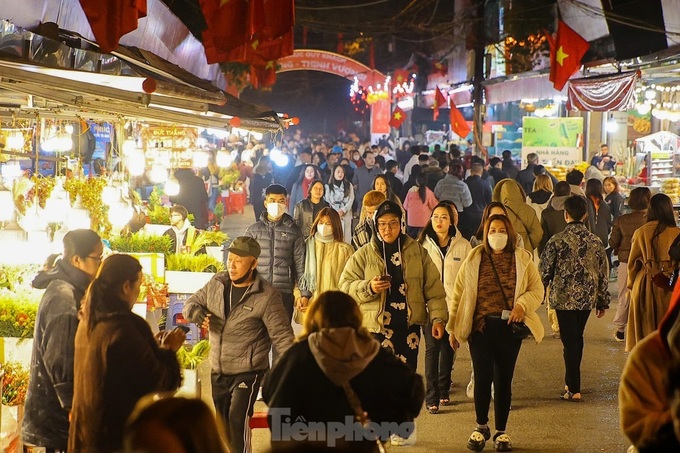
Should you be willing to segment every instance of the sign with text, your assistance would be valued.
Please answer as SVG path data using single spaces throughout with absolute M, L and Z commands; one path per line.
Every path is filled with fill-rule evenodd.
M 554 166 L 560 166 L 571 167 L 583 161 L 583 118 L 568 117 L 564 118 L 523 117 L 522 149 L 522 163 L 525 164 L 528 153 L 536 153 L 539 157 L 539 163 Z
M 279 67 L 278 73 L 293 71 L 308 70 L 324 72 L 337 75 L 352 80 L 356 77 L 361 85 L 365 87 L 374 86 L 378 83 L 384 83 L 385 79 L 384 75 L 353 59 L 336 53 L 326 51 L 307 49 L 299 49 L 294 51 L 294 54 L 277 60 Z

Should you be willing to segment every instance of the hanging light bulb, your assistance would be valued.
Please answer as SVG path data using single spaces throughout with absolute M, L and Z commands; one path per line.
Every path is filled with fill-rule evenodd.
M 13 129 L 8 132 L 6 143 L 6 149 L 13 151 L 23 151 L 25 143 L 25 139 L 23 133 L 20 129 Z
M 207 152 L 199 150 L 194 152 L 192 158 L 193 156 L 193 167 L 196 168 L 204 168 L 208 166 L 209 158 L 209 156 Z
M 63 152 L 70 151 L 73 146 L 72 135 L 62 128 L 60 128 L 56 135 L 55 140 L 55 144 L 54 149 L 58 152 Z
M 138 153 L 137 151 L 127 158 L 127 164 L 129 171 L 132 176 L 140 176 L 144 173 L 146 166 L 146 160 L 144 155 L 141 149 Z
M 179 194 L 180 190 L 179 182 L 176 177 L 173 175 L 168 178 L 168 179 L 165 185 L 165 193 L 169 196 L 175 196 Z
M 230 152 L 223 146 L 216 154 L 216 162 L 219 167 L 224 168 L 231 166 L 233 159 Z
M 149 174 L 150 180 L 154 183 L 162 183 L 168 180 L 168 174 L 166 168 L 161 165 L 153 165 Z
M 123 154 L 123 155 L 128 156 L 132 154 L 137 147 L 137 145 L 136 140 L 132 139 L 133 138 L 129 138 L 124 141 L 122 146 Z

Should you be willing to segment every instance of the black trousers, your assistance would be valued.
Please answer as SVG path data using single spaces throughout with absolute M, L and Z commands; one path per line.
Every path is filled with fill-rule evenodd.
M 583 335 L 585 327 L 592 310 L 556 310 L 557 317 L 559 322 L 561 339 L 563 346 L 563 354 L 565 366 L 565 384 L 571 393 L 581 393 L 581 388 L 580 367 L 583 354 L 584 342 Z
M 225 375 L 213 372 L 211 376 L 212 388 L 212 395 L 217 414 L 221 416 L 228 430 L 231 453 L 251 453 L 251 433 L 249 422 L 262 380 L 263 372 L 250 372 L 233 375 Z
M 291 324 L 292 320 L 294 309 L 295 298 L 293 293 L 289 293 L 280 291 L 284 308 L 288 317 L 288 323 Z M 275 346 L 272 346 L 272 358 L 274 363 L 280 355 Z
M 425 354 L 426 406 L 439 406 L 440 399 L 449 398 L 449 392 L 451 384 L 451 375 L 455 358 L 455 352 L 451 347 L 449 341 L 449 334 L 445 331 L 443 337 L 437 341 L 432 335 L 432 324 L 428 324 L 422 328 L 424 338 L 426 347 Z
M 511 403 L 511 389 L 515 366 L 521 346 L 522 340 L 513 337 L 507 321 L 499 318 L 487 316 L 484 332 L 474 332 L 469 339 L 470 352 L 474 371 L 474 398 L 476 418 L 476 422 L 481 425 L 487 424 L 489 419 L 488 415 L 491 398 L 491 383 L 494 383 L 494 403 L 495 429 L 501 431 L 506 429 Z

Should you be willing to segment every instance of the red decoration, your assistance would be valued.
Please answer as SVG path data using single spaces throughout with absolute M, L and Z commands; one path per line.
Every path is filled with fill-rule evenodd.
M 409 72 L 406 70 L 402 69 L 398 69 L 394 71 L 393 76 L 393 81 L 397 84 L 401 84 L 409 81 Z
M 559 20 L 555 40 L 550 34 L 546 34 L 550 47 L 550 76 L 549 80 L 553 83 L 555 89 L 561 91 L 570 77 L 577 71 L 581 64 L 581 60 L 590 47 L 589 43 L 561 20 Z
M 136 29 L 138 25 L 138 19 L 145 17 L 147 14 L 147 5 L 146 0 L 130 0 L 126 1 L 112 0 L 102 0 L 95 2 L 88 0 L 80 0 L 81 7 L 90 25 L 92 32 L 99 47 L 105 54 L 117 49 L 120 37 Z
M 446 105 L 446 99 L 443 94 L 437 86 L 435 94 L 434 107 L 434 113 L 433 117 L 434 121 L 436 121 L 438 117 L 439 113 L 439 108 L 442 106 Z
M 567 106 L 568 110 L 576 109 L 582 111 L 625 111 L 635 107 L 635 87 L 639 77 L 636 71 L 626 73 L 581 79 L 574 79 L 568 82 L 568 97 Z
M 394 128 L 399 128 L 406 118 L 406 114 L 405 113 L 401 108 L 397 106 L 393 112 L 391 118 L 388 125 Z
M 144 80 L 142 84 L 142 88 L 145 93 L 150 94 L 156 91 L 157 87 L 157 84 L 154 78 L 149 77 Z
M 238 117 L 234 117 L 229 120 L 230 127 L 240 127 L 241 123 L 241 119 Z
M 300 122 L 298 117 L 293 117 L 291 121 L 292 124 L 294 125 L 298 125 L 299 123 Z
M 454 133 L 456 133 L 459 137 L 464 138 L 469 134 L 471 130 L 470 127 L 465 120 L 462 114 L 458 109 L 453 101 L 450 101 L 450 121 L 451 127 Z

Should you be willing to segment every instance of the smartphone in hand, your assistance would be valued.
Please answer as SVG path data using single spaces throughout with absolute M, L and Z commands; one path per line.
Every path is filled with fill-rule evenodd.
M 391 282 L 392 278 L 392 276 L 390 275 L 383 275 L 379 277 L 380 281 L 385 282 Z

